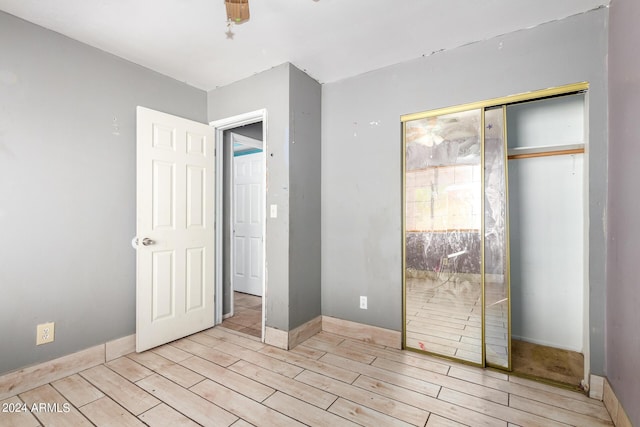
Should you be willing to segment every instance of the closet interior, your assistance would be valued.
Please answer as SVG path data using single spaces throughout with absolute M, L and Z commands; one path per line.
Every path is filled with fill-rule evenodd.
M 403 116 L 403 346 L 408 349 L 437 355 L 479 366 L 487 366 L 577 387 L 584 377 L 584 356 L 586 325 L 585 224 L 585 123 L 587 84 L 583 83 Z

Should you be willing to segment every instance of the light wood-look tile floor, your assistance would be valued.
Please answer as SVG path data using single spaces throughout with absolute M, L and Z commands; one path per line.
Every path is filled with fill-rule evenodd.
M 235 291 L 234 294 L 234 315 L 224 320 L 221 325 L 223 327 L 261 338 L 262 334 L 262 298 L 259 296 L 252 295 Z
M 604 405 L 581 394 L 508 375 L 444 361 L 424 355 L 370 344 L 323 332 L 311 338 L 291 351 L 286 351 L 263 344 L 254 338 L 228 329 L 217 327 L 140 354 L 132 354 L 23 393 L 2 402 L 59 404 L 60 412 L 0 413 L 0 426 L 196 426 L 292 426 L 301 425 L 324 426 L 514 426 L 603 426 L 612 424 Z

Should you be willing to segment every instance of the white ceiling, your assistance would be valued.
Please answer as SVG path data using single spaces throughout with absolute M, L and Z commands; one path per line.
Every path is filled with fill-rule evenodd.
M 205 90 L 228 84 L 285 62 L 291 62 L 322 83 L 331 82 L 397 63 L 569 16 L 609 4 L 607 0 L 250 0 L 251 20 L 232 28 L 234 39 L 226 39 L 226 14 L 223 0 L 0 0 L 1 10 Z

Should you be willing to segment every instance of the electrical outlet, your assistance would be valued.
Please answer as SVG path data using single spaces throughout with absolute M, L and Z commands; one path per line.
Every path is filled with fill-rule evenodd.
M 367 297 L 365 296 L 360 296 L 360 309 L 367 309 Z
M 40 345 L 52 342 L 54 341 L 54 326 L 55 326 L 54 322 L 49 322 L 51 323 L 46 323 L 37 325 L 37 330 L 36 345 Z

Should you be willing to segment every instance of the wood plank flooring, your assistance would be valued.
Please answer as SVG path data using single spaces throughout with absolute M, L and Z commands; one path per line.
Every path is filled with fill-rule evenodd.
M 317 334 L 289 352 L 265 345 L 254 337 L 221 327 L 217 327 L 140 354 L 134 353 L 25 392 L 0 402 L 0 415 L 0 426 L 235 426 L 429 426 L 611 426 L 612 422 L 602 402 L 591 399 L 581 394 L 493 371 L 480 369 L 419 354 L 367 343 L 324 332 Z M 44 403 L 50 406 L 42 410 L 28 410 Z

